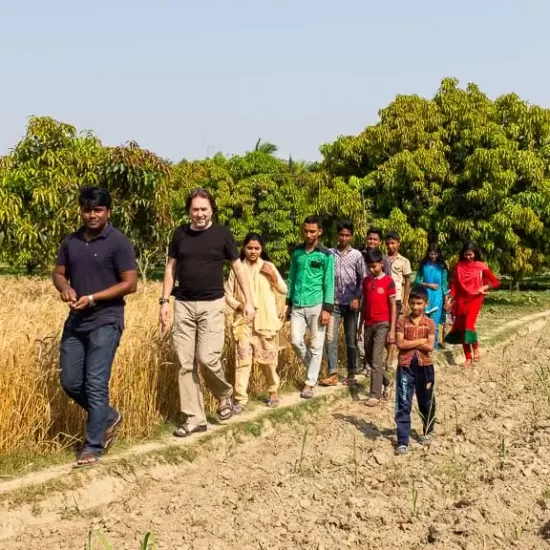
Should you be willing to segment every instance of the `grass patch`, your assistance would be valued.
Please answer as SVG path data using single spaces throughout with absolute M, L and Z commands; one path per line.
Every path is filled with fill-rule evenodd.
M 0 461 L 0 481 L 16 477 L 46 468 L 63 464 L 69 462 L 74 458 L 74 454 L 70 451 L 66 449 L 56 454 L 41 454 L 29 451 L 25 452 L 15 452 L 3 455 Z

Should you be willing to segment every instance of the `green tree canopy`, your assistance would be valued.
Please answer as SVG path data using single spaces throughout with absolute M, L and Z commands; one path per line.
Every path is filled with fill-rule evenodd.
M 380 113 L 380 121 L 357 136 L 340 137 L 333 143 L 322 146 L 323 167 L 333 179 L 342 178 L 352 187 L 359 188 L 370 210 L 370 220 L 383 228 L 400 231 L 405 245 L 417 261 L 422 256 L 430 239 L 436 240 L 452 255 L 466 238 L 476 241 L 501 271 L 517 278 L 533 273 L 543 266 L 550 242 L 547 227 L 550 220 L 550 187 L 548 155 L 550 150 L 550 111 L 527 103 L 511 93 L 492 101 L 472 83 L 462 90 L 455 79 L 445 79 L 433 100 L 414 95 L 399 96 Z

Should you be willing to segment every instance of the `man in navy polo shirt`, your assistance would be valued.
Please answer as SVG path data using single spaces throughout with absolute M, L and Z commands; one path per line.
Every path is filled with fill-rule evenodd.
M 96 463 L 112 443 L 123 419 L 121 414 L 109 405 L 109 384 L 111 368 L 124 326 L 124 296 L 136 291 L 137 283 L 137 270 L 134 251 L 129 239 L 110 225 L 111 197 L 108 190 L 96 187 L 82 189 L 79 198 L 83 227 L 65 238 L 58 253 L 53 282 L 70 311 L 64 326 L 60 348 L 61 385 L 66 393 L 87 412 L 86 436 L 84 445 L 75 467 L 87 466 Z

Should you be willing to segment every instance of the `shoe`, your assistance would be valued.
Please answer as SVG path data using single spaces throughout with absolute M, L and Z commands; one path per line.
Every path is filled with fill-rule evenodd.
M 423 446 L 429 446 L 433 443 L 434 435 L 432 431 L 431 433 L 424 435 L 420 436 L 419 441 L 419 443 Z
M 300 397 L 304 399 L 311 399 L 313 396 L 313 388 L 310 388 L 312 387 L 306 385 L 300 394 Z
M 404 455 L 408 453 L 408 446 L 406 445 L 401 445 L 397 447 L 395 451 L 395 455 L 398 456 Z
M 350 375 L 342 381 L 342 384 L 346 386 L 353 386 L 357 384 L 357 379 L 356 381 L 355 375 Z
M 240 403 L 234 403 L 233 406 L 233 414 L 238 414 L 242 413 L 245 409 L 245 405 L 244 405 Z
M 378 407 L 380 404 L 380 399 L 373 397 L 371 397 L 362 403 L 366 406 L 371 408 Z
M 319 384 L 326 387 L 329 386 L 337 386 L 339 381 L 339 377 L 338 373 L 334 373 L 325 378 L 320 380 Z

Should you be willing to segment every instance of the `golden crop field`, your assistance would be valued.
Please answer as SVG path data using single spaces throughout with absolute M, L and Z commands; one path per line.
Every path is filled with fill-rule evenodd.
M 16 452 L 56 453 L 63 448 L 71 445 L 82 436 L 84 417 L 81 410 L 65 396 L 59 385 L 58 347 L 67 307 L 60 299 L 50 281 L 38 278 L 4 277 L 0 290 L 0 456 Z M 124 417 L 122 437 L 134 441 L 151 437 L 164 422 L 176 420 L 179 409 L 177 378 L 178 367 L 170 347 L 170 336 L 160 333 L 158 321 L 158 298 L 161 292 L 161 283 L 151 282 L 139 288 L 136 294 L 127 299 L 125 322 L 126 326 L 113 368 L 111 380 L 111 400 L 114 406 L 120 409 Z M 280 355 L 281 379 L 287 384 L 292 384 L 303 378 L 303 372 L 289 350 Z M 234 364 L 230 333 L 226 330 L 226 346 L 224 362 L 228 377 L 231 381 Z M 251 382 L 251 395 L 257 395 L 263 391 L 263 378 L 255 373 Z M 205 392 L 207 406 L 211 412 L 216 405 L 209 393 Z

